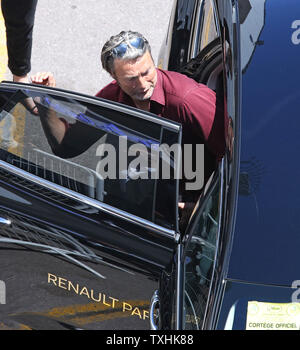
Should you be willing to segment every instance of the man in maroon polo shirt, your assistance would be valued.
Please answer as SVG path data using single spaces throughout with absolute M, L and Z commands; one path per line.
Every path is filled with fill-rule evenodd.
M 115 80 L 98 92 L 96 96 L 133 106 L 181 123 L 183 127 L 183 143 L 204 143 L 213 156 L 219 159 L 223 156 L 225 148 L 222 108 L 214 91 L 186 76 L 179 73 L 157 69 L 154 64 L 149 43 L 141 34 L 134 32 L 123 32 L 111 38 L 103 47 L 101 58 L 103 67 Z
M 154 64 L 149 43 L 140 33 L 130 31 L 121 33 L 108 39 L 102 50 L 101 59 L 103 68 L 111 75 L 114 80 L 98 92 L 96 96 L 128 105 L 147 111 L 182 124 L 182 144 L 205 144 L 205 181 L 209 177 L 215 167 L 218 160 L 223 156 L 225 148 L 223 113 L 214 91 L 186 76 L 178 73 L 157 69 Z M 71 131 L 64 120 L 56 120 L 49 118 L 48 127 L 53 137 L 53 149 L 58 149 L 63 143 L 66 129 L 70 135 Z M 40 73 L 32 77 L 32 82 L 52 86 L 56 86 L 53 76 L 48 73 Z
M 209 177 L 216 165 L 216 161 L 224 155 L 225 145 L 223 118 L 223 111 L 220 101 L 216 101 L 216 93 L 207 87 L 180 73 L 157 69 L 154 64 L 149 43 L 141 34 L 134 32 L 122 32 L 107 41 L 102 50 L 101 58 L 103 67 L 115 80 L 98 92 L 96 96 L 122 103 L 148 111 L 165 118 L 181 123 L 183 128 L 182 144 L 205 144 L 205 181 Z

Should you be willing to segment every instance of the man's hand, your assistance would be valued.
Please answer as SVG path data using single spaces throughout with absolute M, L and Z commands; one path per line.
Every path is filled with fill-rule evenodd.
M 31 75 L 31 80 L 33 84 L 37 84 L 51 87 L 55 87 L 56 86 L 56 82 L 52 73 L 50 72 L 39 72 L 32 76 Z

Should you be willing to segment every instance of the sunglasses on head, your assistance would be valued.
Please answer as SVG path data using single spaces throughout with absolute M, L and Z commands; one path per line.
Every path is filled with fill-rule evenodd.
M 145 42 L 143 38 L 139 37 L 137 38 L 135 38 L 127 42 L 123 42 L 114 48 L 112 50 L 112 54 L 117 57 L 123 57 L 125 54 L 127 50 L 129 45 L 137 49 L 143 49 L 145 44 Z

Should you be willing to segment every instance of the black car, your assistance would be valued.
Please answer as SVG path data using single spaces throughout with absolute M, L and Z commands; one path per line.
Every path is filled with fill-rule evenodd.
M 124 176 L 106 179 L 99 170 L 113 176 L 105 157 L 102 137 L 84 152 L 69 159 L 53 154 L 40 119 L 28 106 L 34 100 L 42 111 L 53 111 L 71 123 L 75 121 L 102 133 L 107 145 L 115 145 L 119 152 L 111 153 L 119 172 L 124 157 L 137 142 L 145 148 L 144 160 L 150 161 L 149 150 L 155 146 L 181 144 L 181 125 L 136 109 L 101 99 L 67 91 L 31 85 L 2 82 L 0 86 L 0 126 L 1 140 L 0 163 L 0 265 L 0 328 L 5 329 L 237 329 L 299 329 L 298 289 L 300 277 L 297 266 L 297 255 L 300 244 L 299 231 L 300 198 L 299 193 L 300 166 L 296 156 L 300 145 L 300 124 L 296 117 L 300 109 L 299 64 L 300 21 L 295 17 L 300 9 L 299 0 L 277 1 L 176 0 L 174 4 L 167 35 L 159 59 L 159 68 L 178 71 L 213 89 L 224 104 L 224 121 L 226 136 L 226 153 L 207 182 L 185 227 L 180 227 L 178 163 L 167 151 L 158 158 L 161 165 L 168 155 L 172 173 L 169 179 Z M 151 164 L 143 169 L 148 173 L 153 170 Z M 78 145 L 85 135 L 78 134 Z

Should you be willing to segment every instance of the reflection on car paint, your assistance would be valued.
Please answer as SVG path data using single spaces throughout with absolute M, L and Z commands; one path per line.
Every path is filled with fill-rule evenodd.
M 85 245 L 81 244 L 77 239 L 60 230 L 51 227 L 41 226 L 41 224 L 36 224 L 34 221 L 26 219 L 23 217 L 13 216 L 12 214 L 1 211 L 1 215 L 4 217 L 10 217 L 9 225 L 1 226 L 2 230 L 0 232 L 0 242 L 21 245 L 32 249 L 36 248 L 40 251 L 50 254 L 62 256 L 79 266 L 87 270 L 99 278 L 106 279 L 107 277 L 101 274 L 80 260 L 86 260 L 95 263 L 113 267 L 126 273 L 133 274 L 132 272 L 119 266 L 115 265 L 104 260 Z

